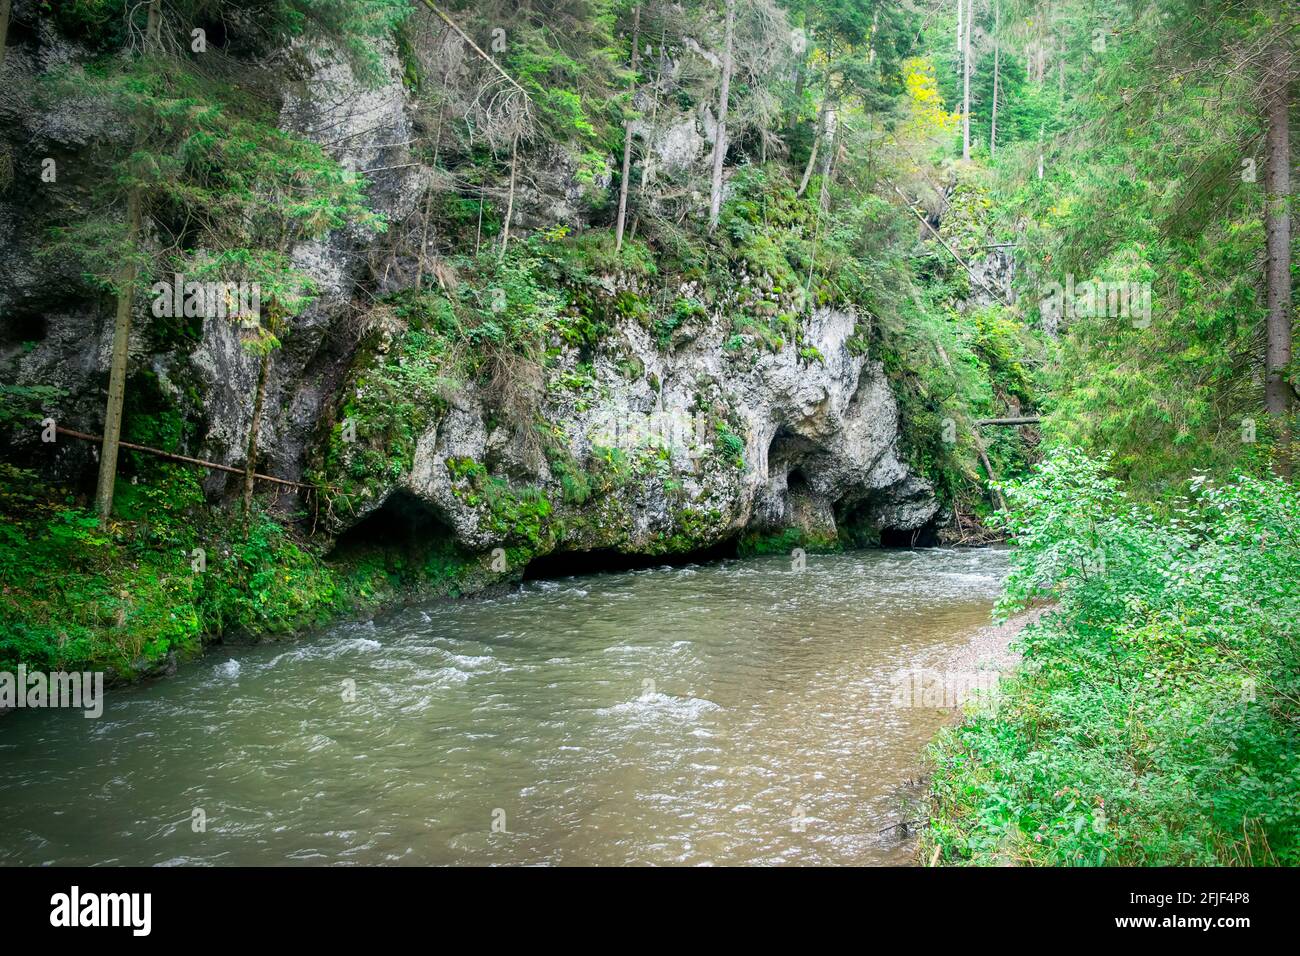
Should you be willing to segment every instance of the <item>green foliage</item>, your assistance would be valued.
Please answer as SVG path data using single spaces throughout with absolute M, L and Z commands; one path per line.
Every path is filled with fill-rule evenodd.
M 1013 509 L 1004 521 L 1016 548 L 1001 610 L 1008 613 L 1037 598 L 1053 598 L 1058 606 L 1022 636 L 1025 664 L 994 702 L 972 712 L 960 727 L 943 735 L 934 750 L 933 812 L 926 840 L 949 862 L 1013 862 L 1075 865 L 1294 864 L 1300 861 L 1300 777 L 1295 746 L 1300 596 L 1292 585 L 1300 573 L 1300 492 L 1282 480 L 1238 476 L 1221 483 L 1197 477 L 1178 506 L 1163 518 L 1131 501 L 1102 463 L 1068 450 L 1045 461 L 1031 476 L 1004 488 Z
M 500 541 L 513 545 L 525 545 L 536 551 L 542 549 L 545 542 L 550 540 L 552 532 L 550 517 L 552 510 L 551 503 L 540 489 L 529 487 L 514 489 L 507 480 L 491 474 L 484 465 L 468 458 L 448 458 L 446 465 L 453 482 L 453 492 L 469 507 L 479 509 L 488 528 Z
M 674 334 L 680 329 L 693 322 L 704 320 L 708 315 L 706 307 L 695 298 L 677 298 L 668 313 L 656 319 L 653 326 L 656 342 L 662 350 L 670 347 Z
M 0 383 L 0 429 L 23 427 L 29 427 L 42 420 L 45 415 L 45 409 L 51 406 L 64 396 L 64 392 L 56 387 L 39 385 L 24 385 Z
M 305 541 L 262 512 L 255 512 L 247 523 L 206 507 L 194 469 L 167 464 L 156 467 L 148 482 L 119 482 L 122 518 L 101 529 L 96 515 L 79 507 L 65 490 L 44 484 L 37 474 L 0 462 L 0 668 L 11 669 L 21 662 L 46 669 L 106 668 L 117 679 L 131 680 L 158 668 L 170 655 L 191 656 L 214 637 L 257 638 L 292 633 L 395 598 L 405 588 L 433 594 L 457 594 L 472 582 L 489 580 L 480 561 L 438 540 L 418 555 L 405 557 L 391 544 L 325 562 L 313 542 Z
M 276 347 L 283 320 L 304 310 L 315 290 L 308 276 L 293 266 L 286 250 L 293 242 L 320 237 L 346 223 L 382 231 L 386 224 L 366 207 L 364 180 L 345 170 L 319 146 L 279 128 L 276 113 L 265 103 L 176 60 L 151 55 L 137 60 L 108 57 L 55 71 L 45 78 L 40 102 L 51 102 L 74 95 L 91 101 L 132 135 L 98 141 L 85 159 L 88 168 L 102 167 L 105 174 L 90 182 L 86 197 L 72 202 L 63 193 L 61 210 L 40 255 L 48 260 L 67 258 L 81 265 L 86 283 L 117 294 L 127 265 L 135 268 L 136 293 L 142 296 L 163 268 L 190 281 L 250 283 L 259 289 L 261 329 L 249 344 L 260 353 Z M 122 211 L 129 197 L 141 206 L 143 235 L 168 234 L 172 240 L 159 251 L 138 241 Z M 199 332 L 182 318 L 162 319 L 153 335 L 162 344 L 196 339 Z M 318 4 L 304 0 L 315 14 L 359 12 L 366 3 Z M 342 24 L 355 25 L 357 19 L 345 15 Z M 370 2 L 370 13 L 384 5 Z
M 319 461 L 311 469 L 308 477 L 317 482 L 329 509 L 353 510 L 358 502 L 378 495 L 407 471 L 414 458 L 416 441 L 430 422 L 442 413 L 456 384 L 446 371 L 442 359 L 444 338 L 417 322 L 417 327 L 400 334 L 395 341 L 382 331 L 374 334 L 354 365 L 353 377 L 344 390 L 344 399 L 323 443 Z
M 744 468 L 744 456 L 745 442 L 741 435 L 737 434 L 729 422 L 722 420 L 715 420 L 713 441 L 716 453 L 739 470 Z
M 1241 469 L 1261 473 L 1273 455 L 1278 428 L 1264 413 L 1257 352 L 1266 313 L 1260 264 L 1264 254 L 1262 186 L 1243 173 L 1243 162 L 1257 156 L 1263 133 L 1257 100 L 1259 71 L 1237 69 L 1237 45 L 1265 44 L 1279 27 L 1277 12 L 1170 0 L 1133 11 L 1107 4 L 1099 10 L 1067 3 L 1060 26 L 1065 45 L 1063 92 L 1044 141 L 1000 152 L 993 192 L 1008 224 L 1019 223 L 1019 282 L 1030 321 L 1053 285 L 1092 280 L 1140 282 L 1150 290 L 1151 315 L 1140 320 L 1113 314 L 1062 316 L 1059 341 L 1050 337 L 1038 390 L 1047 396 L 1045 438 L 1112 455 L 1113 467 L 1137 495 L 1154 498 L 1174 493 L 1190 471 L 1200 468 L 1222 476 Z M 1099 22 L 1126 22 L 1126 29 L 1106 32 L 1104 48 L 1093 43 Z M 1045 176 L 1036 175 L 1041 151 Z
M 219 5 L 210 0 L 172 0 L 160 5 L 163 32 L 196 24 L 209 29 L 215 17 L 239 24 L 249 53 L 263 53 L 296 39 L 314 46 L 328 45 L 340 49 L 360 76 L 369 80 L 379 79 L 381 60 L 373 41 L 391 32 L 409 16 L 411 4 L 404 0 L 223 0 Z M 117 0 L 39 0 L 41 14 L 52 17 L 61 32 L 103 53 L 114 52 L 143 35 L 148 19 L 148 2 L 135 3 L 125 7 Z

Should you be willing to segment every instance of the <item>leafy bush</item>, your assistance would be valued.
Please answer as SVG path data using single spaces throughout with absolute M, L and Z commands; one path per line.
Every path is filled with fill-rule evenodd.
M 96 515 L 78 506 L 64 490 L 43 484 L 36 474 L 0 462 L 0 669 L 11 669 L 22 663 L 47 670 L 99 667 L 127 680 L 150 670 L 174 653 L 182 657 L 197 653 L 205 640 L 224 635 L 251 637 L 289 633 L 392 597 L 395 587 L 409 583 L 453 586 L 472 563 L 465 555 L 437 555 L 443 565 L 423 568 L 423 580 L 391 581 L 385 569 L 358 562 L 332 564 L 268 516 L 255 512 L 247 521 L 206 508 L 193 470 L 171 465 L 157 466 L 150 481 L 118 484 L 121 519 L 102 529 Z
M 932 815 L 926 841 L 946 862 L 1116 865 L 1300 863 L 1300 755 L 1293 744 L 1300 699 L 1300 590 L 1300 490 L 1280 479 L 1239 476 L 1221 485 L 1193 479 L 1179 507 L 1163 519 L 1131 502 L 1102 462 L 1065 450 L 1042 464 L 1029 478 L 1004 486 L 1012 509 L 1004 523 L 1017 547 L 1000 609 L 1004 615 L 1040 598 L 1053 598 L 1058 606 L 1022 634 L 1024 665 L 996 698 L 941 737 L 933 749 Z

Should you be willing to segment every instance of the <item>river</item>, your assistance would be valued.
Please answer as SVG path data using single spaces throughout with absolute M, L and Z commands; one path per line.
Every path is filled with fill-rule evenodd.
M 407 607 L 365 623 L 346 623 L 294 642 L 212 649 L 171 678 L 109 693 L 102 718 L 88 720 L 78 711 L 18 711 L 0 720 L 0 864 L 895 864 L 911 862 L 911 847 L 886 829 L 905 817 L 902 805 L 926 744 L 949 714 L 942 710 L 894 703 L 898 672 L 942 665 L 988 617 L 1008 561 L 999 549 L 930 549 L 808 555 L 804 569 L 782 556 L 527 582 L 505 597 Z

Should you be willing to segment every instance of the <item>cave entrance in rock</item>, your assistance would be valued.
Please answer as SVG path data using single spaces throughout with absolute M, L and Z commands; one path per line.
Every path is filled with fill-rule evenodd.
M 879 544 L 881 548 L 904 549 L 927 547 L 934 547 L 939 543 L 936 530 L 928 525 L 909 530 L 892 528 L 880 528 L 880 539 Z
M 767 470 L 769 476 L 798 472 L 807 488 L 806 476 L 799 469 L 800 463 L 817 450 L 815 445 L 807 439 L 794 433 L 782 425 L 774 435 L 769 445 L 767 456 Z
M 674 567 L 720 561 L 737 556 L 737 543 L 734 537 L 705 548 L 693 551 L 660 555 L 626 554 L 613 549 L 596 549 L 588 551 L 553 553 L 533 559 L 526 565 L 524 580 L 550 579 L 610 572 L 637 570 L 667 566 Z
M 22 350 L 30 343 L 39 343 L 45 340 L 49 333 L 49 322 L 43 314 L 31 311 L 13 310 L 0 325 L 0 354 Z
M 875 493 L 868 493 L 867 498 L 837 502 L 834 509 L 837 525 L 855 548 L 867 548 L 906 549 L 935 546 L 939 543 L 937 529 L 930 524 L 917 529 L 903 529 L 881 526 L 878 522 L 877 514 L 881 503 Z
M 442 548 L 454 544 L 453 532 L 423 502 L 406 492 L 399 491 L 393 493 L 381 506 L 337 537 L 329 558 L 342 558 L 375 551 L 394 552 L 409 555 L 429 552 L 433 547 Z

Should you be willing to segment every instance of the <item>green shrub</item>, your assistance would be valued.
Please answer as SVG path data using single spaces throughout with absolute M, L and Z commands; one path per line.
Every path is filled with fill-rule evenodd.
M 1000 698 L 971 713 L 961 726 L 943 734 L 933 749 L 932 815 L 925 841 L 945 862 L 1119 865 L 1300 864 L 1300 760 L 1294 729 L 1300 716 L 1300 589 L 1300 490 L 1280 479 L 1239 476 L 1220 485 L 1196 478 L 1172 516 L 1158 518 L 1148 507 L 1132 504 L 1102 463 L 1070 450 L 1048 459 L 1030 477 L 1004 487 L 1012 509 L 1003 524 L 1017 546 L 1000 609 L 1004 614 L 1046 597 L 1058 606 L 1022 634 L 1024 665 L 1003 687 Z

